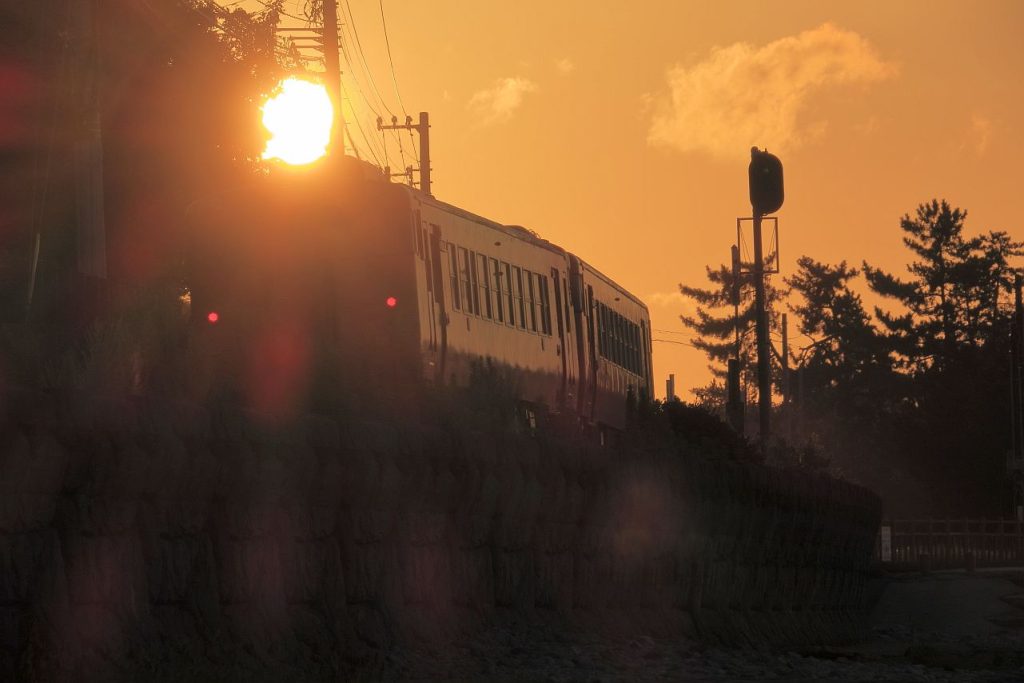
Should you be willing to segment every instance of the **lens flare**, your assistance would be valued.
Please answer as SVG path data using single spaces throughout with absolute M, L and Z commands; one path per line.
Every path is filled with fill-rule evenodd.
M 280 92 L 264 104 L 262 123 L 271 134 L 263 154 L 263 159 L 279 159 L 287 164 L 298 165 L 309 164 L 324 156 L 330 141 L 333 118 L 333 108 L 328 94 L 323 85 L 295 78 L 288 78 L 280 83 Z

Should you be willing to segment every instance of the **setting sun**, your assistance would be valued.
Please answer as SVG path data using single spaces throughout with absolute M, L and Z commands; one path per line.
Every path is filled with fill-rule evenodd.
M 263 124 L 271 134 L 263 154 L 264 159 L 279 159 L 289 164 L 296 165 L 308 164 L 324 156 L 330 140 L 333 117 L 333 108 L 326 89 L 320 84 L 295 78 L 288 78 L 281 83 L 279 93 L 263 105 Z

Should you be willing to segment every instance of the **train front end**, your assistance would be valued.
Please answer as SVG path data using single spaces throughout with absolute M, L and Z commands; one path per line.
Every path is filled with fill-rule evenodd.
M 185 253 L 187 298 L 191 322 L 190 345 L 201 394 L 231 393 L 241 403 L 263 414 L 280 415 L 332 410 L 372 399 L 395 400 L 412 388 L 421 373 L 413 264 L 414 248 L 408 193 L 384 180 L 375 169 L 349 158 L 313 171 L 282 173 L 256 179 L 249 185 L 198 203 L 188 212 L 189 242 Z

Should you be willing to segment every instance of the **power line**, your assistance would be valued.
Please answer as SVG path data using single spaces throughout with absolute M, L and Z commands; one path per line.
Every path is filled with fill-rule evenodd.
M 408 119 L 408 113 L 404 106 L 397 80 L 397 77 L 392 55 L 383 5 L 383 0 L 378 0 L 381 16 L 382 25 L 388 59 L 394 87 L 398 102 L 404 116 Z M 411 152 L 417 163 L 419 163 L 419 156 L 416 150 L 415 140 L 412 138 L 412 129 L 406 129 L 411 143 Z M 400 152 L 402 152 L 401 137 L 399 133 L 399 138 Z
M 348 25 L 355 40 L 356 47 L 369 83 L 381 104 L 390 116 L 394 116 L 394 114 L 388 106 L 386 102 L 381 95 L 374 80 L 363 50 L 354 18 L 349 2 L 345 0 L 344 4 L 347 11 L 349 21 Z
M 268 10 L 277 12 L 283 16 L 302 22 L 308 23 L 308 20 L 285 11 L 282 9 L 276 8 L 264 0 L 257 0 L 260 4 Z M 240 4 L 236 2 L 231 4 L 233 5 Z M 212 0 L 208 0 L 208 2 L 212 2 Z
M 385 15 L 383 5 L 383 0 L 378 0 L 380 9 L 383 30 L 387 54 L 388 56 L 392 78 L 397 98 L 403 115 L 408 116 L 401 97 L 399 89 L 388 36 Z
M 694 344 L 689 342 L 676 340 L 658 339 L 652 339 L 652 342 L 670 343 L 673 344 L 689 346 L 690 347 L 700 349 L 700 347 Z

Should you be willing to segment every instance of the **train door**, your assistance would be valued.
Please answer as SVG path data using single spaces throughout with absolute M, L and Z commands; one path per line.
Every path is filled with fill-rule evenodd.
M 436 359 L 432 357 L 437 351 L 437 303 L 434 299 L 434 285 L 433 264 L 435 260 L 430 247 L 430 237 L 422 219 L 421 212 L 417 209 L 414 214 L 417 249 L 418 256 L 423 263 L 423 280 L 417 284 L 417 291 L 423 286 L 423 294 L 419 298 L 424 308 L 424 314 L 421 319 L 423 326 L 421 333 L 421 345 L 425 342 L 430 362 Z
M 588 416 L 593 418 L 596 410 L 598 387 L 598 364 L 596 348 L 595 317 L 595 310 L 593 291 L 593 287 L 588 284 L 586 301 L 587 309 L 587 339 L 590 362 L 590 374 L 588 378 L 589 384 L 590 398 Z
M 430 270 L 433 308 L 432 325 L 436 327 L 437 332 L 431 361 L 434 367 L 433 379 L 440 384 L 444 382 L 447 350 L 447 330 L 448 318 L 445 306 L 441 253 L 440 249 L 441 237 L 440 226 L 431 224 L 431 231 L 429 241 L 429 250 Z
M 581 416 L 586 415 L 585 402 L 587 393 L 588 367 L 586 352 L 584 317 L 584 305 L 582 287 L 582 274 L 579 260 L 576 256 L 569 254 L 569 294 L 575 331 L 575 346 L 577 362 L 577 392 L 576 411 Z
M 641 367 L 644 377 L 644 386 L 642 390 L 641 395 L 649 400 L 653 400 L 653 383 L 652 368 L 650 348 L 650 336 L 648 329 L 647 321 L 641 319 L 640 326 L 640 340 Z
M 563 321 L 563 302 L 561 290 L 561 275 L 558 268 L 551 268 L 551 274 L 555 298 L 554 302 L 556 314 L 559 354 L 561 358 L 561 378 L 557 401 L 559 408 L 564 408 L 567 401 L 567 381 L 568 367 L 566 343 L 566 338 Z

